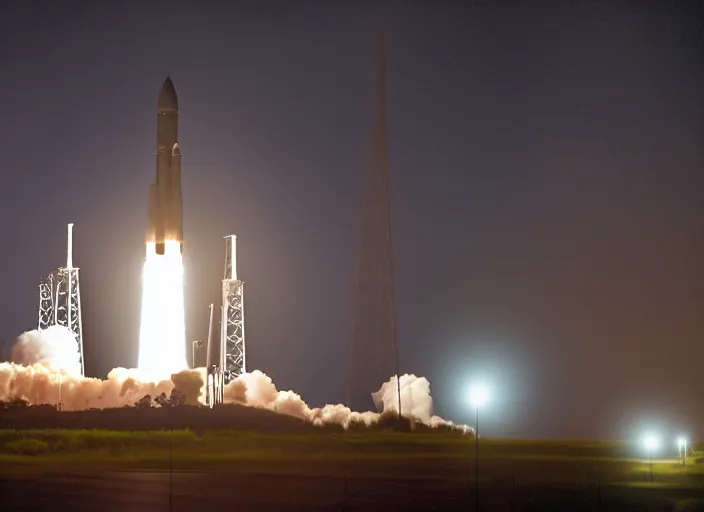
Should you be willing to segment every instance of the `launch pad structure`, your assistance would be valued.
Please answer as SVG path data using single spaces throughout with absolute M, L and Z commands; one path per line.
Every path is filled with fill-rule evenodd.
M 222 281 L 221 340 L 221 362 L 220 366 L 223 370 L 224 376 L 224 384 L 228 383 L 246 371 L 245 337 L 244 332 L 243 281 L 238 279 L 236 267 L 236 235 L 225 236 L 226 244 L 226 252 L 224 277 Z
M 218 363 L 214 365 L 213 358 L 213 340 L 215 331 L 214 326 L 214 305 L 210 304 L 210 315 L 206 358 L 207 368 L 206 401 L 211 406 L 223 402 L 224 386 L 246 372 L 246 345 L 245 341 L 243 288 L 244 282 L 238 278 L 236 263 L 236 235 L 229 235 L 225 238 L 225 262 L 220 311 Z
M 73 266 L 72 255 L 72 243 L 73 223 L 69 223 L 67 233 L 67 258 L 65 267 L 59 268 L 42 279 L 39 285 L 39 303 L 38 330 L 44 330 L 53 325 L 61 325 L 68 328 L 74 336 L 77 342 L 82 376 L 85 376 L 83 344 L 79 273 L 79 268 Z

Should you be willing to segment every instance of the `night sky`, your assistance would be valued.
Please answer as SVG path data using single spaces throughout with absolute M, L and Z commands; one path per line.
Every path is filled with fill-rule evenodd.
M 701 371 L 704 367 L 704 69 L 704 28 L 692 2 L 578 2 L 582 7 L 528 7 L 524 1 L 473 8 L 461 2 L 231 2 L 113 2 L 3 1 L 0 10 L 0 210 L 2 224 L 0 338 L 8 343 L 37 324 L 38 280 L 64 262 L 66 222 L 74 222 L 74 263 L 80 267 L 87 374 L 104 377 L 113 366 L 136 366 L 148 187 L 155 177 L 156 98 L 166 76 L 171 75 L 179 96 L 183 184 L 188 341 L 206 337 L 209 303 L 218 303 L 226 234 L 238 234 L 240 275 L 244 279 L 248 364 L 269 374 L 280 388 L 297 390 L 312 405 L 343 400 L 356 252 L 360 239 L 361 181 L 374 123 L 375 31 L 386 26 L 389 39 L 389 120 L 391 192 L 401 370 L 429 378 L 438 413 L 454 421 L 473 422 L 464 389 L 474 379 L 483 379 L 495 389 L 482 421 L 485 435 L 536 437 L 626 437 L 646 425 L 704 436 Z

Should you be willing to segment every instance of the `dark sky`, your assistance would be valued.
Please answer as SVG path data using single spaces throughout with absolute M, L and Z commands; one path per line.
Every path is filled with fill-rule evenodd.
M 36 325 L 38 279 L 64 261 L 66 222 L 75 222 L 75 264 L 81 267 L 86 363 L 90 375 L 103 376 L 113 367 L 136 365 L 148 185 L 155 177 L 156 96 L 167 73 L 179 93 L 183 172 L 188 340 L 205 337 L 208 303 L 218 301 L 226 235 L 234 231 L 239 240 L 239 271 L 244 280 L 249 363 L 316 405 L 343 400 L 363 166 L 369 149 L 374 112 L 375 30 L 386 26 L 389 36 L 389 115 L 392 201 L 401 369 L 430 379 L 438 413 L 457 421 L 473 421 L 463 390 L 476 377 L 490 382 L 496 397 L 483 416 L 486 435 L 585 437 L 625 437 L 646 424 L 704 435 L 701 370 L 704 364 L 704 214 L 702 207 L 704 156 L 704 30 L 694 2 L 579 2 L 580 7 L 526 7 L 527 2 L 489 2 L 481 8 L 458 2 L 304 2 L 125 2 L 37 1 L 4 1 L 0 10 L 0 215 L 5 221 L 0 261 L 4 291 L 0 319 L 0 338 L 9 341 Z

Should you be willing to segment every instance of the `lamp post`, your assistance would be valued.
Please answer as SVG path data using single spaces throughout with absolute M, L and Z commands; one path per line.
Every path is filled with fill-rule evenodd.
M 653 482 L 653 473 L 652 458 L 653 450 L 657 449 L 658 443 L 658 438 L 653 435 L 647 435 L 644 440 L 644 445 L 648 452 L 649 462 L 649 470 L 650 482 Z
M 678 439 L 678 441 L 679 453 L 682 465 L 686 465 L 687 447 L 687 439 L 683 436 Z
M 475 420 L 475 510 L 479 512 L 479 409 L 488 401 L 489 395 L 487 388 L 482 385 L 475 385 L 470 388 L 469 393 L 470 402 L 474 405 L 476 417 Z

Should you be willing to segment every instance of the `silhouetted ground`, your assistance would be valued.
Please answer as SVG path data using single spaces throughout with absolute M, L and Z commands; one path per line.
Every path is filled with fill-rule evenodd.
M 371 430 L 348 432 L 317 428 L 294 418 L 239 406 L 213 409 L 187 407 L 66 412 L 41 407 L 4 411 L 0 415 L 0 494 L 4 510 L 138 511 L 196 510 L 215 505 L 220 510 L 256 511 L 359 510 L 474 510 L 474 438 L 445 431 L 408 433 Z M 651 484 L 648 464 L 636 447 L 620 442 L 499 440 L 480 439 L 480 501 L 482 510 L 583 510 L 704 511 L 704 464 L 694 464 L 695 456 L 685 468 L 675 466 L 674 460 L 655 460 Z
M 238 405 L 229 405 L 213 408 L 184 406 L 171 408 L 154 407 L 142 409 L 131 407 L 108 409 L 96 409 L 81 411 L 58 411 L 52 406 L 47 405 L 5 410 L 0 410 L 0 429 L 96 429 L 119 430 L 155 430 L 172 428 L 176 429 L 207 430 L 256 430 L 260 432 L 306 432 L 312 430 L 313 426 L 299 419 L 265 410 Z
M 384 477 L 276 475 L 220 472 L 158 472 L 122 471 L 117 472 L 86 474 L 47 474 L 0 480 L 0 490 L 6 510 L 100 511 L 185 511 L 206 509 L 248 511 L 338 511 L 391 511 L 474 510 L 474 490 L 470 481 L 436 473 L 425 477 L 407 477 L 397 474 Z M 484 511 L 537 510 L 590 511 L 595 510 L 689 511 L 704 510 L 699 493 L 692 489 L 648 489 L 590 485 L 579 483 L 515 482 L 500 480 L 481 480 L 480 505 Z

